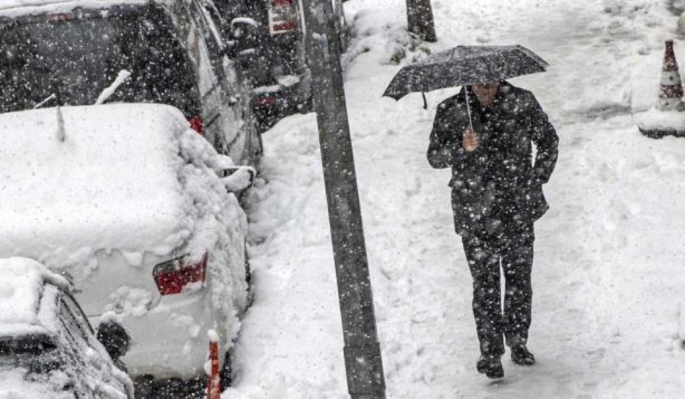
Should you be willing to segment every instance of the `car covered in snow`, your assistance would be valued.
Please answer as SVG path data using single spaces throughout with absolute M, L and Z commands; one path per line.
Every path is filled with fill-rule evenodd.
M 55 398 L 88 398 L 133 399 L 133 383 L 126 373 L 115 366 L 105 348 L 96 340 L 94 331 L 80 307 L 70 293 L 69 282 L 64 277 L 50 271 L 40 263 L 26 258 L 0 259 L 0 397 L 18 399 Z M 102 333 L 101 338 L 105 340 L 110 338 Z
M 94 106 L 57 107 L 0 114 L 0 179 L 3 193 L 0 199 L 0 257 L 29 257 L 69 276 L 74 286 L 73 293 L 94 325 L 106 312 L 114 312 L 131 336 L 130 350 L 122 359 L 132 377 L 201 380 L 208 350 L 207 333 L 213 328 L 220 336 L 222 362 L 238 331 L 238 320 L 248 306 L 248 281 L 246 247 L 247 218 L 233 192 L 247 188 L 255 170 L 246 166 L 236 166 L 228 156 L 217 153 L 208 141 L 189 128 L 182 112 L 170 106 L 151 104 L 105 104 Z M 228 378 L 229 362 L 224 361 L 224 380 Z
M 204 135 L 220 153 L 226 154 L 239 164 L 254 164 L 261 154 L 261 142 L 249 98 L 250 84 L 233 61 L 226 56 L 224 40 L 219 32 L 221 20 L 208 10 L 210 0 L 7 0 L 0 2 L 0 113 L 31 109 L 37 106 L 88 105 L 96 103 L 103 90 L 114 82 L 121 71 L 130 71 L 130 77 L 108 98 L 108 102 L 149 102 L 171 105 L 180 109 L 193 128 Z
M 261 130 L 268 129 L 281 118 L 297 112 L 309 112 L 311 108 L 312 93 L 311 88 L 311 72 L 307 65 L 304 20 L 298 0 L 212 0 L 222 15 L 228 22 L 231 29 L 226 32 L 229 42 L 232 43 L 236 52 L 250 52 L 252 56 L 249 61 L 249 75 L 253 82 L 252 103 Z M 348 35 L 342 0 L 330 0 L 335 13 L 341 47 L 343 51 L 347 48 Z

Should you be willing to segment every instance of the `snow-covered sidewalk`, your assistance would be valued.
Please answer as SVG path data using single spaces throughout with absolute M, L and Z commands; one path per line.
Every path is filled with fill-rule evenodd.
M 577 0 L 570 2 L 547 0 L 432 0 L 440 42 L 426 47 L 433 52 L 459 44 L 521 44 L 532 49 L 553 66 L 548 73 L 514 79 L 512 83 L 534 91 L 560 135 L 560 157 L 554 177 L 544 190 L 553 209 L 536 225 L 533 326 L 529 346 L 539 361 L 531 368 L 516 367 L 506 357 L 504 382 L 493 383 L 475 372 L 478 349 L 471 307 L 471 280 L 458 237 L 453 233 L 448 170 L 432 170 L 424 157 L 436 104 L 458 89 L 428 93 L 429 110 L 423 110 L 421 95 L 411 95 L 399 102 L 380 96 L 399 66 L 425 52 L 407 42 L 405 0 L 350 0 L 345 7 L 358 35 L 346 57 L 346 89 L 380 338 L 383 351 L 388 398 L 679 398 L 685 391 L 685 353 L 678 340 L 685 337 L 685 317 L 685 239 L 685 206 L 680 199 L 685 193 L 685 140 L 670 138 L 655 142 L 639 134 L 630 113 L 647 109 L 656 99 L 664 40 L 675 35 L 676 18 L 661 0 Z M 347 398 L 342 349 L 342 336 L 315 118 L 313 114 L 287 118 L 265 135 L 264 181 L 253 190 L 252 228 L 255 301 L 244 321 L 236 353 L 237 386 L 226 393 L 225 398 L 276 399 Z M 684 54 L 681 43 L 676 43 L 676 53 Z

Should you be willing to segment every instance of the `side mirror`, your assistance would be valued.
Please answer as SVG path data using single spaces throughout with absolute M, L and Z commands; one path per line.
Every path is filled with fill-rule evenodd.
M 254 182 L 254 179 L 257 173 L 253 167 L 247 166 L 233 166 L 231 167 L 222 169 L 219 174 L 220 177 L 226 188 L 230 192 L 239 192 L 251 187 Z
M 131 338 L 128 333 L 120 323 L 111 319 L 102 322 L 99 324 L 96 335 L 97 340 L 102 344 L 107 352 L 115 363 L 128 352 Z

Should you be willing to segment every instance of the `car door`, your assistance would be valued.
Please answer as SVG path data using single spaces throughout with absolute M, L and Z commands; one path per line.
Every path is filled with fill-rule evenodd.
M 226 44 L 222 33 L 229 29 L 228 22 L 223 19 L 214 5 L 204 0 L 195 0 L 194 3 L 197 14 L 198 26 L 202 28 L 214 71 L 219 78 L 222 92 L 222 113 L 227 154 L 238 164 L 252 164 L 261 151 L 261 143 L 257 133 L 256 124 L 250 104 L 249 92 L 251 88 L 250 80 L 236 64 L 234 60 L 229 59 L 226 55 Z

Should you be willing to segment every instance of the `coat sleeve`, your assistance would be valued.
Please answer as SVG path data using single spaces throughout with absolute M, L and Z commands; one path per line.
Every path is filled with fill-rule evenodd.
M 558 156 L 558 137 L 554 127 L 549 121 L 548 117 L 532 94 L 530 94 L 529 105 L 530 103 L 530 113 L 531 139 L 537 148 L 537 152 L 533 170 L 533 176 L 543 184 L 548 182 L 555 168 Z
M 430 136 L 430 141 L 427 153 L 427 158 L 430 165 L 434 168 L 441 169 L 456 166 L 463 163 L 466 159 L 467 155 L 462 145 L 462 134 L 464 127 L 454 126 L 454 118 L 449 117 L 449 112 L 456 112 L 453 105 L 441 104 L 438 107 Z

